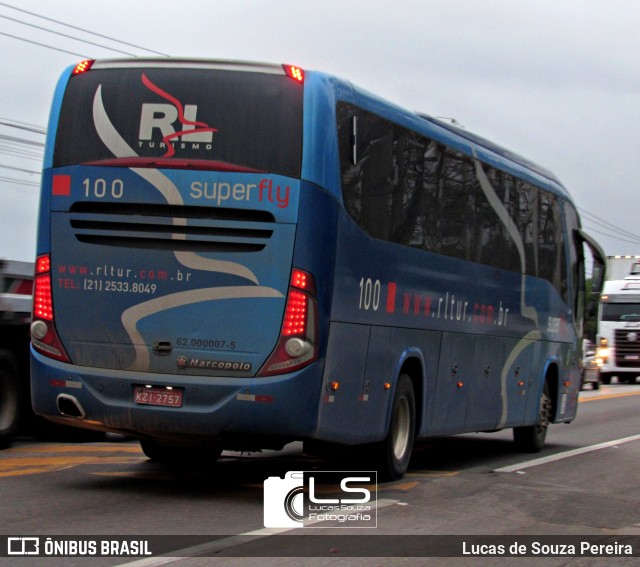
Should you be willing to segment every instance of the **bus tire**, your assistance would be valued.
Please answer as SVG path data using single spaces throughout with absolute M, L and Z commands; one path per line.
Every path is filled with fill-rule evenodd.
M 540 398 L 538 418 L 535 424 L 530 426 L 517 427 L 513 429 L 514 441 L 518 450 L 523 452 L 534 453 L 540 452 L 544 446 L 549 425 L 551 420 L 552 412 L 552 403 L 547 382 L 545 382 Z
M 0 449 L 7 448 L 11 443 L 21 417 L 21 408 L 19 375 L 16 362 L 14 356 L 10 353 L 6 351 L 0 351 Z
M 608 385 L 611 383 L 612 375 L 609 373 L 601 372 L 599 375 L 599 381 L 603 384 Z
M 379 476 L 381 481 L 390 481 L 397 480 L 403 477 L 408 467 L 412 452 L 415 433 L 415 395 L 412 381 L 408 375 L 402 374 L 398 380 L 394 394 L 391 418 L 387 438 L 376 446 L 376 463 Z

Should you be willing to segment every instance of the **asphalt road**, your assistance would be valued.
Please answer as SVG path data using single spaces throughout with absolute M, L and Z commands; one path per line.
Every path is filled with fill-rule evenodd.
M 11 556 L 1 562 L 10 565 L 126 565 L 149 567 L 167 563 L 179 565 L 354 565 L 354 556 L 369 556 L 356 561 L 360 565 L 513 565 L 603 565 L 603 558 L 579 557 L 463 557 L 461 545 L 473 546 L 473 536 L 483 536 L 477 541 L 497 545 L 524 541 L 530 550 L 531 537 L 559 536 L 560 540 L 548 540 L 568 546 L 574 537 L 596 541 L 599 536 L 640 543 L 640 482 L 636 467 L 640 464 L 640 386 L 613 385 L 582 393 L 578 417 L 572 424 L 551 426 L 546 449 L 537 456 L 515 453 L 510 431 L 435 439 L 417 447 L 408 474 L 399 482 L 377 485 L 377 529 L 344 529 L 338 521 L 320 523 L 279 535 L 263 527 L 263 482 L 268 477 L 283 478 L 288 471 L 323 471 L 327 464 L 302 454 L 300 444 L 289 445 L 284 451 L 249 455 L 225 453 L 215 467 L 164 466 L 147 461 L 135 441 L 114 437 L 100 443 L 66 443 L 19 439 L 11 449 L 0 452 L 0 532 L 8 537 L 39 537 L 43 543 L 48 535 L 65 538 L 132 537 L 182 550 L 179 555 L 205 554 L 201 558 L 155 557 L 32 558 Z M 447 558 L 421 556 L 426 545 L 440 545 Z M 605 558 L 606 565 L 630 565 L 639 560 L 622 556 Z M 318 491 L 329 498 L 336 487 L 324 484 Z M 295 558 L 305 553 L 329 557 Z M 276 553 L 287 557 L 279 559 L 262 559 Z M 376 558 L 372 554 L 400 556 Z

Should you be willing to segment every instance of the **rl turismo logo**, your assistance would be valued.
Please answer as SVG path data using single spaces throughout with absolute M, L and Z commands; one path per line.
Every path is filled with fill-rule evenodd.
M 170 103 L 142 103 L 139 134 L 140 146 L 145 142 L 152 144 L 153 135 L 155 128 L 161 131 L 163 146 L 167 148 L 163 157 L 172 157 L 175 153 L 173 142 L 181 137 L 182 142 L 212 144 L 213 133 L 218 131 L 204 122 L 196 121 L 197 105 L 183 105 L 179 100 L 156 85 L 143 73 L 141 78 L 144 85 L 153 92 Z M 175 128 L 177 122 L 179 129 Z

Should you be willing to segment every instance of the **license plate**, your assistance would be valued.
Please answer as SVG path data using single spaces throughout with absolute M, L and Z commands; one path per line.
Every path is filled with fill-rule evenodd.
M 134 402 L 140 404 L 160 406 L 177 407 L 182 407 L 182 390 L 156 387 L 150 387 L 136 386 L 134 390 Z

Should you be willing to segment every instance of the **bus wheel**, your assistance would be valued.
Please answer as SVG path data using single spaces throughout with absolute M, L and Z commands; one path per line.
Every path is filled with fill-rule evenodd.
M 519 450 L 525 452 L 535 453 L 541 451 L 544 446 L 552 412 L 552 401 L 549 392 L 548 384 L 545 382 L 543 390 L 540 399 L 538 419 L 534 425 L 529 426 L 517 427 L 513 429 L 514 440 Z
M 611 379 L 612 377 L 610 373 L 600 373 L 599 376 L 599 381 L 603 384 L 608 385 L 611 383 Z
M 393 402 L 391 421 L 386 439 L 376 446 L 376 452 L 377 470 L 382 480 L 396 480 L 401 479 L 408 467 L 412 452 L 415 430 L 415 396 L 412 381 L 408 375 L 401 375 L 396 386 Z
M 21 408 L 20 399 L 19 378 L 16 364 L 14 358 L 10 353 L 0 351 L 0 449 L 5 448 L 10 444 L 20 419 Z
M 213 464 L 221 454 L 222 450 L 214 447 L 199 447 L 183 446 L 163 445 L 158 443 L 153 439 L 140 439 L 140 444 L 143 452 L 150 460 L 163 463 L 172 464 Z

